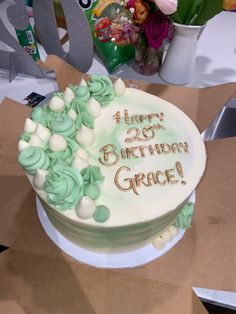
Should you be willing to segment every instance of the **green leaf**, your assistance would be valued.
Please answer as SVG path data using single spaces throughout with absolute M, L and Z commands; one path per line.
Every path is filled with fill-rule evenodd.
M 203 25 L 209 20 L 222 11 L 223 11 L 223 0 L 205 0 L 200 7 L 195 17 L 195 18 L 192 19 L 191 24 L 192 25 Z
M 178 0 L 178 3 L 177 10 L 173 15 L 173 20 L 178 23 L 187 25 L 192 18 L 193 18 L 196 13 L 198 9 L 204 1 L 205 0 Z

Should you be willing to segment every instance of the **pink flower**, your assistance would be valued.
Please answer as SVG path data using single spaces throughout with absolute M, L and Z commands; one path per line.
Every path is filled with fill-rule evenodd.
M 157 12 L 150 14 L 147 21 L 143 24 L 144 30 L 148 45 L 155 49 L 157 49 L 161 47 L 164 39 L 168 38 L 170 33 L 171 26 L 169 20 L 161 11 L 157 11 Z
M 179 1 L 175 0 L 154 0 L 155 3 L 158 8 L 166 15 L 168 15 L 174 13 L 177 9 L 177 2 Z

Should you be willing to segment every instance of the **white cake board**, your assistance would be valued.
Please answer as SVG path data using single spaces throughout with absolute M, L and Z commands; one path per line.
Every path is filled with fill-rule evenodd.
M 159 250 L 155 249 L 151 243 L 141 248 L 139 248 L 130 252 L 120 253 L 98 253 L 87 250 L 75 244 L 66 238 L 52 225 L 45 212 L 38 198 L 36 196 L 36 203 L 38 215 L 41 223 L 46 233 L 57 246 L 66 253 L 70 256 L 79 261 L 86 264 L 99 268 L 109 268 L 113 269 L 120 268 L 131 268 L 144 265 L 160 257 L 166 253 L 178 243 L 183 236 L 186 230 L 179 229 L 178 235 L 173 238 L 170 242 L 166 244 L 164 248 Z M 194 191 L 188 200 L 195 203 L 195 192 Z

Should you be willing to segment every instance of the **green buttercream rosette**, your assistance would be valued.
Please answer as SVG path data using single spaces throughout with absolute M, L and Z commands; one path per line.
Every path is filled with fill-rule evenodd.
M 39 123 L 45 126 L 47 126 L 47 119 L 45 114 L 42 108 L 40 107 L 35 107 L 31 112 L 30 117 L 34 122 Z
M 37 171 L 37 169 L 48 169 L 50 165 L 50 161 L 49 158 L 44 151 L 39 147 L 31 146 L 24 149 L 20 152 L 18 156 L 18 160 L 19 164 L 23 167 L 27 174 L 31 175 L 35 175 Z
M 22 140 L 28 142 L 30 141 L 31 135 L 32 134 L 28 133 L 25 132 L 20 135 L 20 140 Z
M 52 120 L 51 123 L 51 128 L 52 132 L 60 135 L 64 137 L 68 137 L 73 138 L 76 132 L 76 128 L 75 124 L 73 120 L 70 116 L 66 115 L 58 117 L 57 117 Z
M 114 94 L 113 85 L 110 79 L 106 76 L 99 76 L 95 74 L 93 76 L 92 74 L 90 79 L 87 83 L 89 90 L 91 94 L 101 105 L 103 107 L 109 104 L 110 101 L 114 98 Z
M 194 212 L 194 204 L 191 202 L 189 202 L 185 204 L 185 205 L 178 216 L 177 217 L 175 223 L 175 225 L 179 228 L 183 229 L 187 229 L 191 227 L 191 223 Z
M 84 168 L 81 172 L 81 173 L 83 177 L 84 182 L 86 185 L 91 183 L 94 184 L 101 184 L 104 180 L 104 178 L 100 170 L 100 167 L 94 166 L 88 166 L 90 167 Z
M 51 170 L 46 176 L 46 180 L 44 184 L 44 190 L 48 193 L 47 196 L 48 203 L 54 206 L 62 211 L 71 208 L 75 208 L 80 199 L 83 195 L 83 188 L 84 184 L 82 176 L 79 170 L 71 167 L 67 167 L 60 165 L 55 165 Z
M 87 102 L 82 101 L 79 97 L 76 96 L 72 101 L 71 104 L 71 108 L 75 110 L 74 111 L 78 114 L 80 114 L 87 111 Z
M 47 155 L 50 159 L 51 166 L 55 166 L 57 164 L 68 166 L 71 164 L 74 158 L 74 153 L 79 147 L 79 145 L 73 140 L 69 138 L 65 138 L 67 142 L 67 146 L 65 150 L 64 151 L 60 151 L 54 152 L 56 151 L 51 151 L 48 146 L 46 151 Z
M 82 112 L 78 117 L 76 121 L 76 128 L 79 129 L 84 125 L 89 128 L 93 129 L 94 127 L 94 118 L 92 117 L 91 116 L 88 112 Z

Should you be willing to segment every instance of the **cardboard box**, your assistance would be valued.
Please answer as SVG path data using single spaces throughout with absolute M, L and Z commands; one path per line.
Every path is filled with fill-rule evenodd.
M 22 170 L 17 163 L 17 142 L 25 121 L 31 109 L 6 98 L 0 106 L 0 178 L 1 182 L 0 197 L 0 243 L 11 248 L 0 254 L 0 313 L 100 313 L 139 314 L 174 313 L 208 313 L 192 290 L 192 286 L 230 291 L 236 291 L 236 245 L 235 241 L 236 201 L 235 185 L 236 169 L 235 165 L 236 155 L 236 138 L 229 138 L 206 143 L 208 159 L 205 174 L 197 189 L 196 209 L 191 229 L 187 231 L 181 241 L 167 254 L 146 266 L 122 270 L 110 270 L 98 269 L 81 264 L 61 251 L 46 235 L 38 219 L 35 204 L 35 195 Z M 236 95 L 236 84 L 228 84 L 202 89 L 151 84 L 127 80 L 125 84 L 134 85 L 173 103 L 189 115 L 202 132 L 229 98 Z M 62 91 L 70 83 L 77 83 L 81 80 L 82 74 L 55 56 L 49 56 L 45 65 L 55 71 L 59 88 Z

